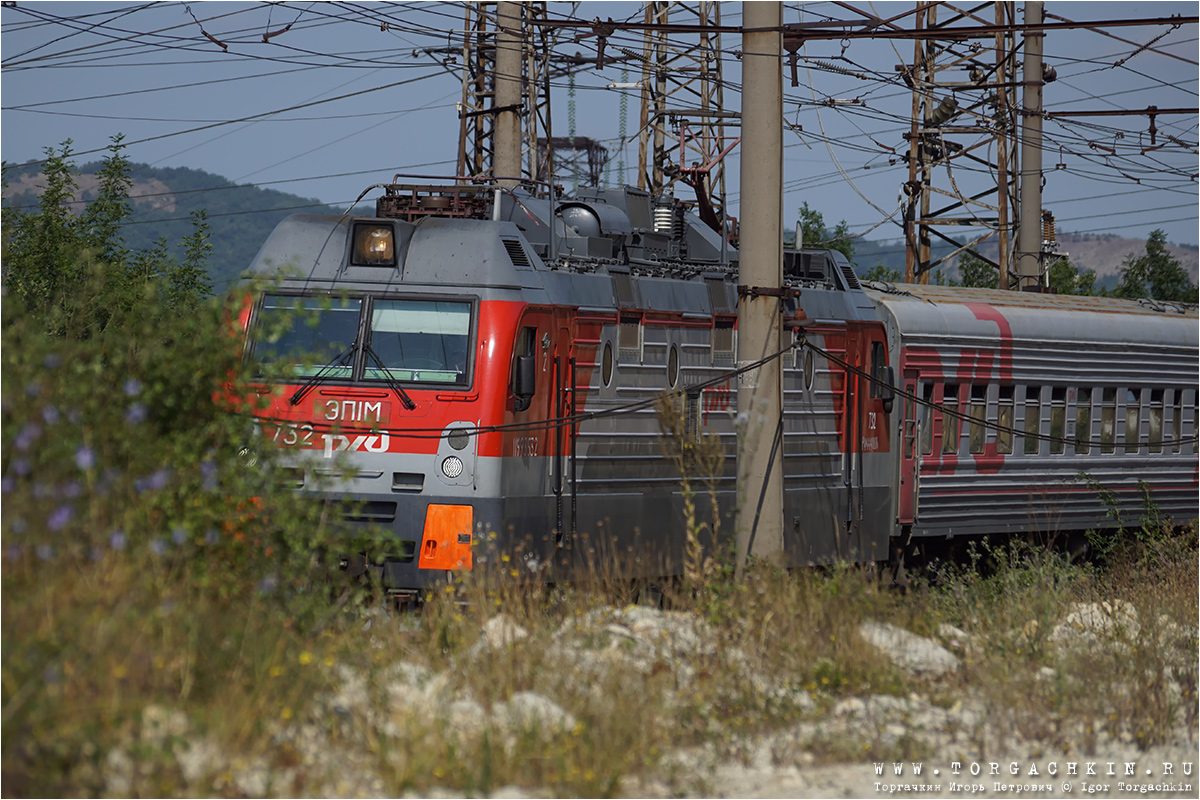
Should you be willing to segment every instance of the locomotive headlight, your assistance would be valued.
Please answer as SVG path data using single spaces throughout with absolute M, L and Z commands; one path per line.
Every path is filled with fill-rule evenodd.
M 356 265 L 391 265 L 395 263 L 395 255 L 394 232 L 392 226 L 381 224 L 357 224 L 354 230 L 354 241 L 352 263 Z
M 464 466 L 462 460 L 456 456 L 449 456 L 442 461 L 441 468 L 444 475 L 450 479 L 454 479 L 458 477 L 462 474 Z

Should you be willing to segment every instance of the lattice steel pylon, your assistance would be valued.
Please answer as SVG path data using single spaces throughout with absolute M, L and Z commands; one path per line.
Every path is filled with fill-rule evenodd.
M 1000 288 L 1007 288 L 1013 264 L 1011 234 L 1017 216 L 1017 196 L 1011 189 L 1018 171 L 1018 48 L 1013 27 L 1016 13 L 1013 3 L 998 2 L 966 9 L 950 3 L 918 3 L 914 22 L 917 31 L 935 31 L 961 22 L 998 28 L 991 40 L 969 41 L 917 37 L 913 63 L 896 67 L 913 92 L 911 131 L 907 134 L 909 179 L 902 187 L 908 198 L 905 211 L 905 281 L 928 283 L 931 269 L 967 250 L 998 268 Z M 954 241 L 955 251 L 931 263 L 931 235 L 952 242 L 938 227 L 985 228 L 964 246 Z M 996 261 L 981 256 L 975 246 L 995 236 L 999 252 Z M 955 170 L 955 164 L 970 161 L 984 171 Z M 931 209 L 935 195 L 947 201 Z M 994 18 L 983 15 L 985 9 L 993 12 Z
M 677 180 L 695 184 L 712 200 L 717 216 L 721 218 L 726 192 L 723 156 L 736 138 L 726 136 L 725 128 L 740 126 L 740 113 L 724 110 L 720 34 L 715 30 L 696 33 L 667 33 L 661 29 L 646 31 L 642 54 L 624 51 L 629 56 L 639 55 L 642 66 L 638 178 L 638 187 L 657 194 Z M 648 25 L 666 25 L 673 20 L 695 26 L 720 26 L 720 2 L 704 0 L 697 2 L 645 2 L 645 20 Z
M 496 71 L 497 2 L 466 4 L 463 46 L 461 50 L 462 70 L 462 97 L 459 108 L 460 128 L 457 175 L 463 183 L 492 175 L 495 151 L 495 115 L 507 110 L 495 107 Z M 539 140 L 551 137 L 548 72 L 549 38 L 555 35 L 554 31 L 534 23 L 547 17 L 545 2 L 525 2 L 515 5 L 521 11 L 521 104 L 516 111 L 521 117 L 521 151 L 522 177 L 527 180 L 543 180 L 552 171 L 546 162 L 553 154 L 538 146 Z M 538 195 L 549 188 L 539 183 L 535 190 Z

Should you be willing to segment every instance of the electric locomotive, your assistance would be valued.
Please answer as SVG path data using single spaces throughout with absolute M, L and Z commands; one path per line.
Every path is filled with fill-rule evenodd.
M 680 574 L 685 536 L 679 471 L 664 451 L 654 399 L 665 391 L 679 394 L 688 438 L 706 436 L 727 454 L 716 474 L 698 477 L 725 520 L 735 511 L 738 252 L 678 201 L 631 188 L 583 190 L 573 199 L 549 201 L 513 188 L 388 185 L 377 200 L 375 217 L 294 214 L 276 228 L 251 265 L 250 276 L 268 282 L 245 319 L 251 358 L 292 366 L 294 378 L 261 391 L 271 397 L 261 422 L 267 443 L 292 450 L 290 479 L 296 491 L 344 501 L 348 523 L 386 526 L 395 545 L 373 558 L 388 592 L 416 596 L 448 574 L 496 561 L 552 581 L 600 562 L 632 578 Z M 1196 308 L 1155 308 L 1132 303 L 882 285 L 865 289 L 840 252 L 785 252 L 781 313 L 790 329 L 778 352 L 759 355 L 782 358 L 782 412 L 776 438 L 784 476 L 784 558 L 789 565 L 887 559 L 898 544 L 1065 524 L 1081 529 L 1114 524 L 1082 474 L 1113 483 L 1125 499 L 1148 485 L 1166 514 L 1195 517 Z

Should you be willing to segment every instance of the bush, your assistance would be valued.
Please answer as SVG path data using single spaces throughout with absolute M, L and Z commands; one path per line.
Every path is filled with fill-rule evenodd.
M 127 198 L 118 142 L 107 164 L 108 189 L 78 217 L 65 210 L 70 194 L 69 148 L 47 160 L 49 185 L 38 213 L 4 217 L 4 247 L 2 475 L 3 513 L 3 793 L 54 795 L 105 792 L 97 757 L 128 737 L 148 705 L 182 706 L 197 724 L 228 728 L 229 739 L 251 742 L 266 720 L 299 712 L 321 678 L 294 667 L 310 646 L 304 638 L 331 611 L 315 556 L 336 543 L 320 508 L 275 490 L 273 450 L 256 446 L 262 435 L 249 407 L 235 398 L 257 397 L 247 382 L 233 306 L 208 295 L 200 275 L 208 242 L 202 215 L 189 242 L 184 265 L 164 257 L 165 248 L 129 253 L 114 236 Z M 168 770 L 142 791 L 182 794 Z M 283 664 L 294 674 L 285 682 L 271 682 Z

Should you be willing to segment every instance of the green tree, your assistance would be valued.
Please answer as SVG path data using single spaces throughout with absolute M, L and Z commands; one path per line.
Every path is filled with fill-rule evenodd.
M 203 213 L 193 215 L 193 234 L 184 239 L 185 257 L 181 265 L 172 257 L 165 237 L 143 250 L 129 250 L 122 239 L 121 227 L 130 218 L 130 162 L 123 154 L 122 136 L 115 136 L 98 173 L 100 183 L 97 195 L 78 215 L 72 210 L 77 186 L 69 140 L 58 149 L 48 147 L 41 171 L 44 188 L 35 212 L 4 209 L 4 288 L 53 335 L 80 338 L 102 331 L 115 320 L 128 320 L 128 315 L 143 315 L 147 301 L 174 311 L 194 310 L 209 291 L 205 266 L 211 247 L 207 222 Z
M 1121 280 L 1114 292 L 1115 296 L 1134 299 L 1143 298 L 1192 303 L 1197 303 L 1197 288 L 1179 262 L 1167 249 L 1164 230 L 1156 229 L 1148 238 L 1143 255 L 1136 257 L 1131 256 L 1127 258 L 1121 271 Z
M 883 282 L 897 283 L 903 281 L 903 275 L 899 270 L 885 266 L 881 259 L 877 259 L 877 264 L 870 269 L 864 276 L 864 280 L 885 281 Z
M 87 246 L 97 250 L 100 257 L 110 263 L 120 263 L 127 254 L 120 228 L 131 216 L 131 204 L 129 194 L 133 184 L 130 174 L 131 164 L 124 154 L 123 135 L 118 134 L 112 138 L 108 156 L 97 173 L 100 182 L 97 196 L 82 213 L 79 221 L 80 237 Z
M 960 273 L 962 287 L 968 287 L 995 289 L 999 287 L 999 274 L 996 268 L 969 250 L 963 252 L 958 259 L 958 266 Z
M 45 185 L 36 213 L 25 213 L 4 209 L 6 242 L 3 277 L 6 290 L 23 300 L 27 307 L 36 307 L 41 299 L 56 295 L 68 284 L 80 278 L 81 266 L 78 258 L 80 247 L 77 220 L 69 209 L 74 197 L 76 184 L 70 160 L 72 142 L 67 140 L 59 151 L 46 147 L 42 173 Z
M 833 249 L 842 253 L 849 261 L 853 262 L 854 254 L 854 241 L 845 220 L 840 221 L 831 231 L 827 228 L 823 216 L 820 212 L 810 208 L 805 201 L 799 210 L 799 218 L 803 240 L 798 246 Z
M 199 304 L 201 299 L 210 293 L 211 287 L 207 275 L 206 264 L 213 247 L 210 240 L 209 229 L 206 213 L 202 210 L 192 212 L 194 230 L 191 234 L 183 239 L 185 258 L 168 271 L 167 278 L 169 283 L 168 296 L 170 304 L 180 310 L 194 310 Z
M 1048 272 L 1048 284 L 1056 293 L 1066 295 L 1097 295 L 1096 274 L 1091 268 L 1081 270 L 1070 262 L 1069 258 L 1061 258 L 1051 265 Z

